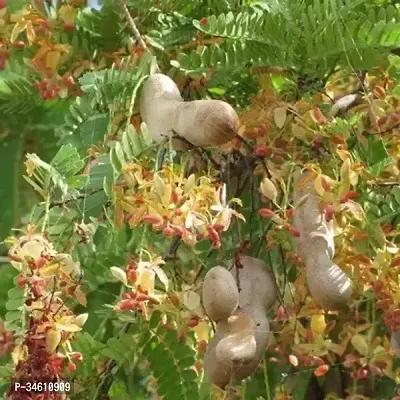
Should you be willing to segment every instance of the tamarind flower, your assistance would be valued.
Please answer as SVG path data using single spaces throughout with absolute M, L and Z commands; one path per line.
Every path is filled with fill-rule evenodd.
M 210 206 L 210 210 L 218 213 L 215 216 L 212 221 L 212 224 L 223 224 L 224 226 L 223 232 L 224 231 L 228 230 L 233 216 L 238 218 L 243 221 L 245 221 L 245 217 L 229 206 L 233 203 L 239 204 L 237 205 L 242 206 L 241 200 L 234 198 L 229 201 L 227 205 L 223 205 L 221 202 L 220 191 L 221 193 L 222 188 L 219 188 L 215 195 L 215 200 L 216 200 L 214 204 Z
M 15 369 L 8 392 L 8 398 L 22 400 L 28 399 L 28 393 L 21 391 L 15 396 L 14 385 L 19 382 L 22 386 L 26 381 L 33 382 L 56 382 L 62 379 L 66 366 L 64 361 L 72 351 L 70 342 L 75 332 L 80 331 L 89 314 L 74 315 L 72 311 L 65 305 L 65 301 L 76 292 L 76 298 L 83 304 L 85 299 L 84 294 L 79 291 L 79 282 L 74 280 L 80 271 L 79 263 L 74 261 L 70 255 L 57 253 L 50 242 L 43 236 L 30 232 L 16 241 L 8 253 L 14 265 L 21 272 L 17 280 L 17 285 L 24 288 L 25 300 L 23 304 L 24 309 L 23 318 L 26 318 L 25 324 L 28 328 L 25 332 L 15 331 L 20 337 L 15 337 L 21 341 L 14 349 L 12 353 Z M 57 394 L 50 398 L 62 400 L 62 396 Z M 74 361 L 80 361 L 78 356 Z
M 46 239 L 43 236 L 34 234 L 35 235 L 23 236 L 19 239 L 10 250 L 8 254 L 11 259 L 11 264 L 18 270 L 22 270 L 24 261 L 25 262 L 33 261 L 34 264 L 38 263 L 42 258 L 53 257 L 56 253 L 51 243 Z
M 228 205 L 233 202 L 239 202 L 232 198 L 227 206 L 226 201 L 226 188 L 222 186 L 216 187 L 210 178 L 203 176 L 197 179 L 193 173 L 186 179 L 179 175 L 172 174 L 167 168 L 150 176 L 143 182 L 139 182 L 138 192 L 133 195 L 129 194 L 121 197 L 120 206 L 129 213 L 127 220 L 132 228 L 142 221 L 152 225 L 153 229 L 162 233 L 165 237 L 179 236 L 189 247 L 195 245 L 199 240 L 208 239 L 218 248 L 221 244 L 219 231 L 226 231 L 229 227 L 233 215 L 243 220 L 244 217 Z M 139 180 L 135 173 L 135 180 Z
M 149 295 L 154 296 L 155 294 L 155 277 L 157 276 L 163 284 L 167 291 L 169 284 L 167 276 L 160 266 L 161 265 L 165 264 L 165 262 L 160 256 L 150 261 L 139 261 L 137 265 L 136 271 L 137 277 L 135 283 L 135 287 L 139 287 L 143 290 L 148 292 Z

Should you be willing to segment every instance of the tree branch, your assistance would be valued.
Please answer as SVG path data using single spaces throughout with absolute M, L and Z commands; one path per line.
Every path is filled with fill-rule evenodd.
M 129 26 L 137 43 L 142 47 L 145 51 L 150 52 L 138 29 L 133 18 L 132 17 L 125 2 L 125 0 L 119 0 L 120 7 L 121 7 L 126 17 Z
M 84 199 L 96 193 L 103 191 L 103 189 L 95 189 L 97 190 L 89 191 L 91 192 L 81 194 L 74 197 L 69 198 L 64 201 L 57 201 L 51 202 L 49 208 L 60 207 L 64 207 L 70 202 L 78 200 Z

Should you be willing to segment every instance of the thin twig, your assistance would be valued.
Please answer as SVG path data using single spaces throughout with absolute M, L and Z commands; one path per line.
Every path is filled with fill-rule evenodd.
M 210 154 L 203 148 L 195 146 L 189 141 L 185 138 L 181 136 L 175 131 L 173 130 L 174 135 L 173 138 L 181 141 L 191 146 L 193 151 L 195 151 L 203 160 L 203 156 L 204 154 L 207 158 L 213 165 L 217 170 L 220 170 L 221 166 L 212 156 L 211 154 Z
M 89 192 L 87 193 L 81 194 L 77 196 L 75 196 L 63 201 L 60 201 L 50 202 L 49 207 L 49 209 L 56 207 L 64 207 L 70 202 L 82 199 L 84 199 L 96 193 L 100 192 L 104 190 L 102 187 L 101 189 L 97 189 Z
M 133 18 L 132 17 L 124 0 L 119 0 L 120 7 L 121 7 L 125 14 L 128 23 L 131 29 L 136 41 L 145 51 L 150 52 L 138 29 Z
M 180 244 L 180 240 L 181 240 L 180 236 L 175 236 L 172 240 L 170 244 L 162 257 L 165 260 L 171 260 L 176 259 L 176 253 Z

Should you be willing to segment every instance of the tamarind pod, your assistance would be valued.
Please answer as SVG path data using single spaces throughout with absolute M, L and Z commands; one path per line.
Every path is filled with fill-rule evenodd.
M 194 145 L 199 147 L 218 146 L 228 142 L 233 139 L 237 131 L 239 123 L 239 119 L 237 113 L 228 103 L 218 100 L 195 100 L 190 102 L 185 102 L 179 105 L 176 114 L 176 120 L 174 124 L 174 130 L 181 136 Z
M 241 265 L 240 266 L 234 265 L 230 272 L 235 279 L 238 285 L 240 291 L 239 296 L 239 306 L 241 309 L 248 310 L 263 309 L 265 313 L 273 304 L 276 300 L 277 294 L 277 290 L 274 278 L 266 263 L 259 259 L 248 256 L 242 256 L 239 261 Z
M 319 253 L 311 252 L 305 260 L 306 267 L 307 283 L 313 298 L 320 306 L 326 310 L 338 310 L 345 306 L 349 300 L 352 290 L 351 280 L 343 271 L 339 266 L 332 262 L 327 251 Z
M 237 113 L 228 103 L 218 100 L 197 100 L 184 102 L 174 81 L 164 74 L 157 73 L 150 76 L 142 88 L 140 103 L 140 112 L 142 119 L 146 124 L 154 141 L 159 142 L 175 133 L 193 145 L 203 147 L 220 145 L 232 140 L 237 131 L 239 120 Z
M 263 357 L 268 344 L 269 324 L 266 313 L 276 300 L 277 290 L 273 277 L 266 264 L 261 260 L 246 256 L 240 258 L 238 266 L 236 262 L 230 272 L 239 290 L 239 309 L 226 320 L 222 320 L 218 323 L 216 332 L 208 347 L 204 360 L 204 372 L 210 381 L 223 389 L 228 383 L 246 378 L 256 369 Z
M 269 322 L 265 315 L 265 313 L 261 312 L 256 312 L 251 315 L 251 319 L 253 334 L 255 339 L 256 347 L 255 353 L 254 357 L 250 360 L 237 367 L 234 371 L 234 376 L 236 380 L 242 380 L 246 378 L 251 375 L 261 362 L 263 358 L 268 345 L 268 341 L 270 329 Z
M 237 308 L 239 301 L 239 295 L 238 288 L 234 279 L 228 270 L 220 266 L 217 266 L 210 269 L 207 273 L 204 280 L 202 293 L 203 305 L 209 317 L 216 322 L 227 319 Z
M 327 222 L 325 219 L 324 212 L 320 208 L 320 199 L 315 190 L 313 182 L 313 174 L 310 172 L 306 172 L 299 177 L 295 185 L 296 189 L 293 195 L 293 200 L 296 207 L 293 218 L 293 225 L 300 233 L 300 237 L 296 239 L 299 254 L 302 258 L 305 256 L 304 249 L 304 243 L 311 240 L 311 238 L 320 237 L 325 240 L 330 257 L 333 258 L 335 251 L 333 228 L 333 221 Z M 302 201 L 307 194 L 307 199 Z M 302 203 L 298 205 L 301 199 Z
M 239 289 L 239 309 L 250 314 L 251 327 L 256 343 L 256 352 L 254 357 L 249 361 L 237 367 L 234 371 L 235 380 L 240 380 L 244 379 L 252 374 L 262 360 L 267 347 L 270 328 L 266 313 L 276 300 L 277 294 L 277 289 L 274 278 L 266 263 L 259 259 L 248 256 L 244 256 L 239 259 L 240 265 L 236 265 L 232 268 L 231 273 L 236 279 Z
M 235 315 L 233 315 L 226 320 L 219 322 L 214 336 L 208 346 L 204 358 L 204 373 L 211 382 L 223 389 L 226 385 L 235 380 L 235 372 L 242 364 L 251 362 L 254 359 L 257 348 L 255 339 L 252 333 L 250 317 L 247 313 L 239 312 Z
M 248 313 L 240 311 L 231 317 L 226 321 L 221 321 L 219 325 L 222 330 L 226 332 L 225 337 L 221 338 L 216 347 L 216 358 L 223 361 L 228 361 L 234 365 L 239 365 L 251 361 L 255 354 L 256 350 L 256 342 L 253 333 L 252 326 L 252 322 Z
M 335 253 L 334 238 L 332 221 L 326 222 L 324 216 L 319 207 L 320 199 L 315 190 L 313 172 L 307 171 L 298 178 L 295 186 L 296 188 L 293 197 L 295 202 L 294 221 L 293 226 L 300 231 L 300 237 L 296 238 L 297 246 L 297 251 L 304 261 L 306 266 L 307 282 L 312 296 L 317 303 L 326 310 L 337 310 L 343 307 L 348 301 L 352 293 L 351 280 L 332 260 Z
M 243 380 L 252 374 L 262 360 L 268 344 L 269 323 L 263 312 L 257 317 L 249 316 L 250 320 L 250 328 L 244 328 L 242 332 L 230 333 L 227 322 L 223 321 L 219 323 L 215 334 L 207 349 L 204 359 L 204 371 L 209 380 L 216 385 L 223 389 L 231 382 Z

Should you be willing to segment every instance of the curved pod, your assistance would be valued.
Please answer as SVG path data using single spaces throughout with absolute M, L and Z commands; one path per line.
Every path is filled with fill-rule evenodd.
M 158 73 L 150 76 L 142 88 L 140 104 L 140 113 L 154 141 L 160 142 L 174 133 L 196 146 L 204 147 L 221 145 L 233 139 L 237 131 L 239 120 L 237 113 L 228 103 L 218 100 L 197 100 L 185 102 L 179 92 L 178 88 L 172 79 L 163 74 Z
M 297 240 L 297 251 L 304 261 L 306 266 L 307 282 L 313 299 L 322 307 L 327 310 L 337 310 L 345 306 L 351 296 L 352 290 L 351 279 L 332 260 L 335 254 L 333 226 L 332 221 L 328 223 L 325 219 L 324 214 L 319 208 L 320 198 L 315 191 L 313 183 L 313 172 L 307 171 L 300 176 L 296 183 L 293 198 L 296 207 L 294 213 L 294 227 L 300 231 L 300 236 Z
M 211 382 L 223 389 L 229 383 L 236 380 L 239 372 L 244 366 L 252 363 L 256 356 L 257 348 L 256 340 L 253 334 L 250 316 L 247 313 L 239 312 L 224 321 L 219 322 L 214 336 L 209 345 L 204 358 L 204 370 L 205 374 Z

